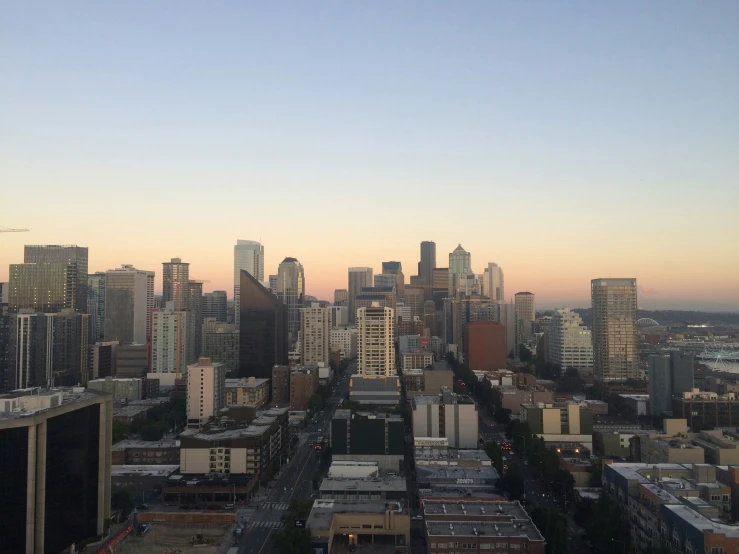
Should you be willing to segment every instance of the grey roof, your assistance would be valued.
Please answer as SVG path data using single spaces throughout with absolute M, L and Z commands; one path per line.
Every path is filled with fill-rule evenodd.
M 328 531 L 331 527 L 332 518 L 334 513 L 349 514 L 382 514 L 389 510 L 398 511 L 402 511 L 402 507 L 397 502 L 387 501 L 368 501 L 364 500 L 356 501 L 322 500 L 316 500 L 314 503 L 307 521 L 307 527 L 314 531 L 319 530 Z

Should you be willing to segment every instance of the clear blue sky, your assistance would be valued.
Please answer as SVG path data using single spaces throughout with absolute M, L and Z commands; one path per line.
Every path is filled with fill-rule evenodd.
M 231 249 L 236 238 L 263 239 L 270 273 L 283 256 L 296 255 L 306 266 L 307 289 L 322 296 L 345 284 L 347 265 L 378 265 L 382 259 L 399 258 L 411 275 L 420 239 L 437 240 L 440 260 L 460 242 L 472 253 L 475 272 L 489 260 L 502 263 L 512 288 L 532 290 L 553 301 L 588 297 L 588 279 L 611 275 L 636 276 L 645 287 L 670 300 L 739 303 L 739 222 L 739 2 L 733 1 L 422 1 L 302 2 L 3 2 L 0 20 L 0 189 L 11 210 L 3 208 L 0 225 L 32 228 L 33 234 L 1 237 L 0 281 L 24 243 L 68 242 L 91 246 L 91 270 L 132 262 L 145 269 L 177 254 L 199 266 L 198 277 L 212 279 L 214 288 L 232 289 Z M 530 259 L 540 256 L 559 272 L 543 280 Z M 685 264 L 698 250 L 711 263 L 685 271 Z M 375 211 L 374 222 L 360 217 L 364 210 Z

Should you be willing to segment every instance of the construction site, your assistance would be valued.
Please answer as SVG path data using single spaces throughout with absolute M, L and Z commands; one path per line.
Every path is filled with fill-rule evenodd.
M 147 532 L 142 536 L 132 533 L 122 541 L 113 547 L 115 554 L 225 554 L 232 544 L 232 532 L 233 526 L 229 524 L 210 524 L 204 525 L 177 523 L 178 524 L 152 522 Z

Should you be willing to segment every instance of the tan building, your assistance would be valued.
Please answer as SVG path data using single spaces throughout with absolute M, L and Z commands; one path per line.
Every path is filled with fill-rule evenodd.
M 290 399 L 290 375 L 291 369 L 289 366 L 281 365 L 276 365 L 272 368 L 271 375 L 271 401 L 277 403 L 289 403 Z
M 411 307 L 411 318 L 415 317 L 422 318 L 423 316 L 423 308 L 426 297 L 426 287 L 422 286 L 405 286 L 404 305 Z
M 394 313 L 393 308 L 381 307 L 375 303 L 370 307 L 357 309 L 358 345 L 358 374 L 362 376 L 383 377 L 395 376 Z
M 507 386 L 503 387 L 497 387 L 501 394 L 502 402 L 502 408 L 510 410 L 513 415 L 521 415 L 521 404 L 537 404 L 542 403 L 549 404 L 553 404 L 553 395 L 552 391 L 544 390 L 524 390 L 518 389 L 512 386 Z
M 187 366 L 187 409 L 188 427 L 198 427 L 218 414 L 226 405 L 225 374 L 225 367 L 219 363 L 212 363 L 209 358 L 200 358 L 197 363 Z
M 381 501 L 315 500 L 306 526 L 310 529 L 313 543 L 323 545 L 327 554 L 331 554 L 336 546 L 348 544 L 357 545 L 359 538 L 374 544 L 377 537 L 382 537 L 381 543 L 402 546 L 410 546 L 410 515 L 400 502 Z
M 408 369 L 402 371 L 402 380 L 405 387 L 407 398 L 410 399 L 419 394 L 439 394 L 443 388 L 453 390 L 453 371 L 445 369 Z
M 270 388 L 270 380 L 265 378 L 260 379 L 253 377 L 238 379 L 226 379 L 226 405 L 231 406 L 235 405 L 242 406 L 249 406 L 259 408 L 266 404 L 269 400 Z
M 331 307 L 322 307 L 317 302 L 311 304 L 310 308 L 302 308 L 300 311 L 301 325 L 301 334 L 300 351 L 301 363 L 305 364 L 312 363 L 329 363 L 330 342 L 331 312 Z
M 355 357 L 357 353 L 357 329 L 353 326 L 352 328 L 334 329 L 330 330 L 330 346 L 332 350 L 339 350 L 342 359 L 351 359 Z
M 291 409 L 296 410 L 305 410 L 308 406 L 309 399 L 315 394 L 318 388 L 319 374 L 318 366 L 305 366 L 300 368 L 294 369 L 290 372 L 290 401 Z
M 434 364 L 434 356 L 432 352 L 428 350 L 413 350 L 401 353 L 401 369 L 405 370 L 410 369 L 423 369 Z

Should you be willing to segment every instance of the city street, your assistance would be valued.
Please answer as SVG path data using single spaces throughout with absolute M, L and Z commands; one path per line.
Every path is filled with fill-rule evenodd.
M 268 554 L 273 552 L 271 540 L 272 534 L 284 526 L 280 520 L 293 500 L 307 500 L 312 498 L 312 477 L 319 464 L 319 456 L 312 445 L 321 435 L 327 442 L 330 432 L 330 423 L 337 406 L 348 390 L 348 379 L 339 382 L 329 398 L 323 411 L 300 435 L 300 443 L 295 455 L 281 469 L 278 475 L 269 487 L 263 488 L 247 507 L 239 512 L 238 516 L 245 529 L 239 545 L 239 554 Z M 355 370 L 356 365 L 352 363 L 344 374 L 348 375 Z

